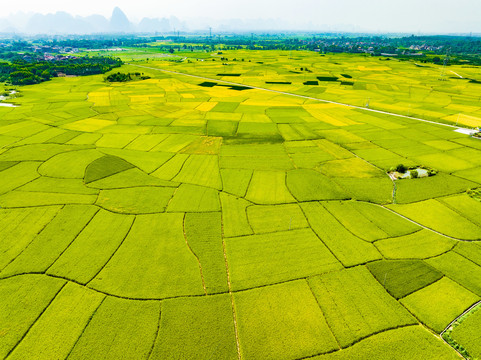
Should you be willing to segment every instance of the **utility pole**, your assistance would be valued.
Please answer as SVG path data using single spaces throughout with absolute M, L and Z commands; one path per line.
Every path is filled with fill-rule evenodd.
M 440 78 L 439 80 L 443 81 L 447 80 L 445 78 L 446 73 L 446 69 L 449 59 L 449 48 L 446 52 L 446 55 L 443 62 L 443 66 L 441 71 Z

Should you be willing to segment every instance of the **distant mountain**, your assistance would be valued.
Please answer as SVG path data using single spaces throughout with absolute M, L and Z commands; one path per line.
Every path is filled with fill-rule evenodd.
M 115 7 L 113 11 L 112 16 L 110 20 L 110 30 L 111 32 L 120 33 L 126 33 L 131 32 L 134 30 L 132 25 L 125 14 L 124 13 L 119 7 Z
M 84 18 L 83 18 L 88 24 L 90 28 L 89 34 L 90 33 L 104 33 L 109 31 L 110 22 L 104 16 L 98 15 L 91 15 Z
M 74 18 L 73 16 L 65 12 L 56 12 L 58 13 L 45 15 L 39 14 L 34 14 L 27 23 L 25 30 L 27 33 L 38 34 L 38 33 L 45 34 L 57 34 L 61 33 L 78 34 L 84 34 L 90 32 L 90 28 L 88 23 L 83 18 L 79 17 Z
M 127 16 L 119 7 L 114 7 L 110 20 L 101 15 L 92 15 L 84 17 L 76 16 L 60 11 L 53 14 L 26 13 L 20 12 L 0 19 L 0 33 L 19 33 L 52 35 L 59 34 L 70 34 L 74 35 L 85 34 L 114 33 L 158 33 L 163 34 L 175 31 L 199 30 L 207 32 L 210 27 L 217 31 L 249 31 L 278 30 L 290 28 L 288 23 L 275 19 L 241 20 L 237 19 L 221 20 L 194 18 L 189 20 L 189 28 L 186 23 L 173 16 L 166 18 L 144 18 L 137 24 L 132 23 Z
M 152 18 L 143 18 L 137 27 L 138 32 L 148 33 L 167 32 L 172 31 L 171 25 L 168 19 L 162 18 L 164 19 Z

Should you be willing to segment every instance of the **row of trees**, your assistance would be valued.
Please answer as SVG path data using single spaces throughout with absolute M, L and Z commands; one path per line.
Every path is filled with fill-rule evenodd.
M 8 82 L 14 85 L 30 85 L 50 80 L 52 77 L 56 77 L 60 74 L 81 76 L 99 74 L 103 74 L 123 64 L 121 60 L 108 57 L 79 57 L 52 61 L 38 60 L 29 61 L 22 59 L 16 59 L 11 62 L 0 62 L 0 82 Z
M 113 73 L 108 75 L 105 79 L 106 81 L 111 82 L 125 82 L 133 80 L 145 80 L 150 79 L 150 76 L 147 76 L 142 73 L 137 72 L 133 73 L 126 73 L 116 72 L 118 73 Z

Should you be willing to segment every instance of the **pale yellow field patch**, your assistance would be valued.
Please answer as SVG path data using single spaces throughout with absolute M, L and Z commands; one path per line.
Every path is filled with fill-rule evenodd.
M 132 103 L 148 103 L 150 99 L 149 95 L 131 95 L 129 96 Z
M 196 97 L 192 94 L 188 93 L 182 93 L 180 95 L 184 98 L 189 99 L 193 99 Z
M 338 119 L 340 118 L 335 118 L 329 115 L 328 115 L 321 110 L 313 109 L 306 109 L 313 117 L 320 121 L 330 124 L 334 126 L 346 126 L 350 124 L 348 124 L 342 120 Z
M 481 108 L 481 107 L 467 105 L 455 104 L 451 104 L 447 106 L 444 108 L 451 110 L 462 112 L 469 112 L 467 113 L 479 111 Z
M 111 105 L 110 98 L 110 92 L 106 91 L 99 91 L 95 92 L 92 92 L 88 94 L 88 99 L 89 101 L 94 103 L 95 106 L 109 106 Z
M 81 120 L 62 126 L 65 128 L 70 130 L 74 130 L 88 132 L 92 132 L 97 131 L 106 127 L 117 123 L 114 121 L 105 120 L 101 119 L 90 118 L 88 119 Z
M 392 70 L 392 68 L 385 66 L 373 66 L 367 67 L 362 65 L 358 65 L 360 66 L 357 66 L 357 69 L 361 71 L 388 71 Z
M 303 106 L 306 110 L 311 109 L 325 109 L 323 110 L 336 108 L 341 109 L 346 109 L 346 106 L 330 103 L 315 103 L 313 104 L 303 105 Z
M 212 110 L 218 103 L 219 102 L 203 102 L 203 103 L 198 106 L 197 106 L 196 110 L 207 112 Z
M 481 118 L 463 114 L 459 113 L 461 114 L 455 114 L 448 116 L 444 117 L 443 119 L 462 125 L 465 125 L 471 127 L 477 127 L 481 126 Z
M 201 119 L 181 118 L 173 121 L 170 125 L 171 126 L 204 126 L 206 121 L 203 119 Z

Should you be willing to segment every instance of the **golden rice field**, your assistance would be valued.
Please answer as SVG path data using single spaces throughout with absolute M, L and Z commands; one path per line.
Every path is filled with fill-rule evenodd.
M 459 78 L 439 80 L 440 68 L 348 55 L 323 56 L 311 53 L 227 51 L 196 60 L 194 55 L 182 62 L 136 61 L 119 69 L 124 72 L 141 71 L 151 79 L 124 83 L 105 83 L 102 76 L 62 78 L 20 89 L 15 108 L 0 107 L 0 359 L 320 359 L 458 359 L 461 355 L 439 335 L 458 317 L 481 300 L 481 203 L 465 191 L 481 187 L 481 142 L 442 124 L 419 121 L 409 116 L 476 127 L 481 116 L 478 85 Z M 481 356 L 477 342 L 481 322 L 475 313 L 449 332 L 451 341 L 473 357 Z M 385 171 L 399 163 L 437 168 L 437 176 L 392 181 Z M 475 78 L 477 68 L 453 68 L 454 72 Z M 341 76 L 353 85 L 315 79 Z M 370 108 L 408 116 L 402 117 L 364 110 L 368 98 Z M 203 78 L 163 72 L 157 69 L 193 74 Z M 319 101 L 315 98 L 350 104 L 361 108 Z M 228 65 L 222 65 L 219 56 L 229 57 Z M 318 85 L 303 85 L 308 81 L 318 81 Z

